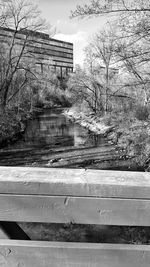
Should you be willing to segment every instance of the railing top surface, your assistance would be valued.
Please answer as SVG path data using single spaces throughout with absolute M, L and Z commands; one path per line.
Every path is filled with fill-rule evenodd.
M 0 194 L 26 194 L 45 195 L 61 195 L 81 197 L 93 197 L 116 198 L 133 198 L 150 199 L 150 173 L 138 172 L 111 171 L 99 170 L 87 169 L 89 170 L 81 169 L 40 168 L 28 167 L 0 167 Z

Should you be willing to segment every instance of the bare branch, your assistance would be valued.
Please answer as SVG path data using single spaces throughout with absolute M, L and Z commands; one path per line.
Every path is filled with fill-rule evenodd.
M 96 0 L 92 0 L 88 6 L 87 4 L 82 6 L 81 5 L 77 5 L 76 10 L 72 11 L 71 12 L 71 18 L 77 17 L 79 16 L 83 17 L 88 16 L 93 16 L 93 15 L 97 16 L 97 15 L 101 16 L 109 14 L 112 14 L 126 12 L 132 13 L 143 12 L 150 12 L 150 5 L 147 3 L 144 8 L 144 6 L 141 7 L 137 5 L 136 1 L 132 1 L 132 5 L 130 5 L 130 1 L 128 1 L 128 5 L 126 4 L 124 0 L 112 1 L 107 0 L 105 1 Z

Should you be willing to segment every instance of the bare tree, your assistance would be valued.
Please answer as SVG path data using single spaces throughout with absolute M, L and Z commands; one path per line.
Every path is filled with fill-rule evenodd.
M 1 48 L 0 46 L 1 54 L 1 77 L 0 84 L 1 82 L 0 91 L 1 102 L 0 105 L 1 109 L 4 110 L 7 104 L 8 98 L 10 99 L 18 92 L 11 92 L 13 82 L 20 71 L 24 73 L 24 77 L 23 86 L 27 80 L 27 77 L 31 76 L 36 77 L 35 69 L 35 65 L 34 54 L 28 50 L 28 46 L 34 43 L 33 36 L 35 31 L 42 31 L 46 30 L 48 26 L 45 21 L 40 17 L 40 13 L 37 7 L 27 0 L 7 0 L 5 1 L 0 1 L 0 12 L 1 24 L 5 29 L 10 28 L 12 29 L 10 37 L 3 40 L 1 38 Z M 18 35 L 22 36 L 19 42 L 18 40 Z M 2 56 L 2 51 L 4 52 L 4 56 Z M 20 89 L 18 87 L 17 91 Z
M 89 107 L 94 113 L 103 112 L 104 109 L 102 101 L 103 87 L 103 86 L 98 79 L 99 78 L 88 71 L 90 70 L 85 69 L 81 69 L 81 67 L 77 66 L 75 70 L 75 73 L 71 74 L 67 84 L 68 90 L 71 96 L 70 102 L 72 102 L 72 104 L 80 103 L 82 105 L 86 104 L 85 105 Z
M 87 16 L 96 15 L 94 16 L 101 15 L 114 14 L 118 13 L 120 14 L 124 12 L 132 13 L 143 12 L 150 12 L 150 5 L 149 1 L 145 0 L 129 0 L 131 1 L 125 0 L 102 0 L 104 1 L 98 0 L 91 0 L 89 4 L 86 4 L 82 6 L 81 5 L 77 5 L 76 10 L 71 12 L 71 17 L 83 16 Z
M 130 0 L 132 1 L 124 0 L 106 0 L 102 1 L 98 0 L 92 0 L 88 5 L 80 6 L 78 5 L 75 11 L 72 12 L 72 17 L 81 16 L 100 16 L 116 14 L 111 18 L 111 22 L 115 20 L 115 29 L 118 28 L 117 34 L 114 34 L 114 38 L 116 39 L 116 46 L 115 50 L 116 63 L 123 72 L 127 72 L 129 77 L 130 84 L 129 86 L 129 82 L 125 83 L 124 86 L 126 88 L 132 88 L 136 86 L 138 92 L 140 92 L 139 96 L 140 102 L 142 98 L 142 101 L 143 105 L 148 105 L 150 98 L 149 86 L 150 80 L 149 63 L 150 65 L 150 5 L 149 1 L 143 0 Z M 111 16 L 107 16 L 108 20 Z
M 150 28 L 149 19 L 149 13 L 145 12 L 134 14 L 132 16 L 124 17 L 119 23 L 119 30 L 120 28 L 119 34 L 116 38 L 116 57 L 120 67 L 124 73 L 127 72 L 130 77 L 129 78 L 131 87 L 136 85 L 137 89 L 140 93 L 139 95 L 140 99 L 145 99 L 141 102 L 145 105 L 147 105 L 149 101 L 149 97 L 150 93 L 149 92 L 150 74 L 149 70 L 150 60 L 150 35 L 149 26 Z
M 103 90 L 103 97 L 104 109 L 106 113 L 108 109 L 109 98 L 112 94 L 113 80 L 116 75 L 118 71 L 116 66 L 116 64 L 114 68 L 114 64 L 115 42 L 114 35 L 110 31 L 103 30 L 96 33 L 89 44 L 86 49 L 86 61 L 88 64 L 88 70 L 89 68 L 91 74 L 96 76 L 100 83 L 101 83 Z M 92 67 L 91 69 L 91 65 L 92 63 Z

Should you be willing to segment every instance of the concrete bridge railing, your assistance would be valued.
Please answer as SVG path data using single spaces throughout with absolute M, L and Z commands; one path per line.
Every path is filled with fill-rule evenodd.
M 26 168 L 22 167 L 0 167 L 0 219 L 2 228 L 7 236 L 14 239 L 0 239 L 0 266 L 9 267 L 86 267 L 148 267 L 150 263 L 150 245 L 144 245 L 118 244 L 82 243 L 37 241 L 31 241 L 21 229 L 17 226 L 16 222 L 42 222 L 65 223 L 115 225 L 144 226 L 150 226 L 150 173 L 144 173 L 112 171 L 71 169 Z

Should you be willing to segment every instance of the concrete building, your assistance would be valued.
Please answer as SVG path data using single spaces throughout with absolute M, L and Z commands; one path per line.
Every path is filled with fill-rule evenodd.
M 49 66 L 53 66 L 52 67 L 57 74 L 58 78 L 62 78 L 69 74 L 67 73 L 73 72 L 73 44 L 69 42 L 66 42 L 50 38 L 48 34 L 40 33 L 42 32 L 24 31 L 20 31 L 16 34 L 15 39 L 15 43 L 18 47 L 24 44 L 24 40 L 28 34 L 28 40 L 26 46 L 26 52 L 27 57 L 33 59 L 38 68 L 43 72 L 45 67 Z M 14 34 L 14 30 L 0 27 L 0 42 L 9 44 L 12 40 L 12 38 Z

